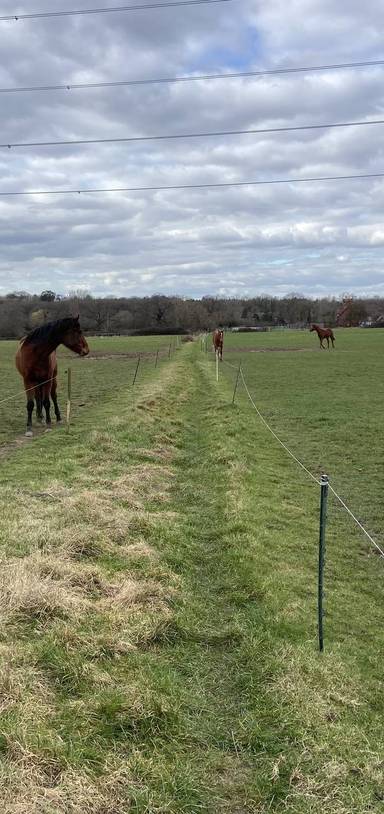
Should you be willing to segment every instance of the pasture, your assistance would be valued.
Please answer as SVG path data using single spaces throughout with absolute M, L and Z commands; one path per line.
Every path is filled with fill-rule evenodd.
M 64 417 L 67 392 L 67 384 L 66 369 L 69 364 L 72 370 L 72 397 L 74 420 L 79 416 L 79 404 L 87 414 L 95 407 L 120 391 L 124 392 L 133 378 L 139 352 L 142 357 L 143 367 L 140 373 L 145 375 L 149 374 L 156 361 L 156 351 L 159 350 L 159 363 L 168 358 L 169 344 L 176 341 L 174 337 L 116 337 L 110 338 L 90 337 L 92 352 L 88 358 L 81 359 L 62 346 L 59 350 L 58 398 Z M 15 369 L 14 359 L 18 343 L 14 341 L 0 342 L 0 379 L 2 383 L 2 397 L 0 401 L 0 450 L 2 442 L 8 441 L 23 432 L 26 414 L 22 380 Z M 36 417 L 34 413 L 34 423 L 36 429 Z
M 73 427 L 40 434 L 17 447 L 9 444 L 24 431 L 24 398 L 15 408 L 1 404 L 0 538 L 1 556 L 0 799 L 7 814 L 186 814 L 321 814 L 364 814 L 383 811 L 383 561 L 332 498 L 327 531 L 325 653 L 318 655 L 316 636 L 316 584 L 319 488 L 298 468 L 260 422 L 242 387 L 231 407 L 235 370 L 222 363 L 217 384 L 213 353 L 201 353 L 199 341 L 182 347 L 155 366 L 151 356 L 132 391 L 133 359 L 122 354 L 168 345 L 162 337 L 141 339 L 88 339 L 98 357 L 71 361 L 74 379 Z M 236 365 L 241 357 L 246 381 L 262 413 L 282 439 L 314 474 L 327 471 L 335 488 L 383 547 L 382 331 L 336 331 L 336 351 L 319 351 L 317 337 L 303 331 L 224 336 L 224 360 Z M 4 391 L 21 386 L 12 368 L 13 346 L 0 343 L 2 373 L 8 370 Z M 61 353 L 58 370 L 65 370 L 69 354 Z
M 335 349 L 320 351 L 317 336 L 306 331 L 276 331 L 258 334 L 227 335 L 225 360 L 236 366 L 240 360 L 248 386 L 261 412 L 274 429 L 308 469 L 318 477 L 323 471 L 328 474 L 336 491 L 356 508 L 360 521 L 366 522 L 373 536 L 378 535 L 384 545 L 384 504 L 381 498 L 384 475 L 384 434 L 382 430 L 384 395 L 384 330 L 340 329 L 335 331 L 336 337 Z M 236 375 L 224 368 L 226 377 Z M 244 395 L 239 400 L 244 403 Z

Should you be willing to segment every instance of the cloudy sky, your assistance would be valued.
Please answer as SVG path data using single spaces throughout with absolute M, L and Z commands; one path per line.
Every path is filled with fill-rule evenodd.
M 199 297 L 209 294 L 250 296 L 261 292 L 281 296 L 294 291 L 314 296 L 351 292 L 357 295 L 384 295 L 384 178 L 242 187 L 7 197 L 0 194 L 0 295 L 15 289 L 37 293 L 48 287 L 64 295 L 79 289 L 98 295 L 143 295 L 157 292 Z M 384 4 L 378 0 L 252 0 L 233 0 L 215 4 L 0 22 L 0 89 L 41 85 L 103 82 L 277 69 L 383 59 Z M 114 138 L 283 127 L 384 119 L 384 66 L 372 67 L 242 78 L 73 90 L 0 93 L 2 143 Z M 101 144 L 0 148 L 0 192 L 202 184 L 384 172 L 383 124 L 358 127 L 261 134 Z M 96 0 L 40 0 L 16 5 L 14 0 L 2 0 L 1 15 L 106 6 Z

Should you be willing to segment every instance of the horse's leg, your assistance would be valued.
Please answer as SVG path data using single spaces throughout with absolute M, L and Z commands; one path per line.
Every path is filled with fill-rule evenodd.
M 50 399 L 49 395 L 45 395 L 43 401 L 43 405 L 45 410 L 46 418 L 45 422 L 48 429 L 50 429 L 52 425 L 50 413 Z
M 329 337 L 328 336 L 326 337 L 327 341 L 328 351 L 329 349 Z
M 46 414 L 46 424 L 47 428 L 51 428 L 50 406 L 50 400 L 49 396 L 45 396 L 43 402 L 44 407 Z
M 49 429 L 51 427 L 50 406 L 50 392 L 51 388 L 50 383 L 44 387 L 43 390 L 43 403 L 46 415 L 46 425 Z
M 36 411 L 37 419 L 38 423 L 42 424 L 43 420 L 43 416 L 42 411 L 43 407 L 42 394 L 41 388 L 37 388 L 36 390 L 36 394 L 35 398 L 36 402 Z
M 55 414 L 57 422 L 61 422 L 61 416 L 57 398 L 57 382 L 56 378 L 55 378 L 52 383 L 51 396 L 54 407 Z
M 32 417 L 38 390 L 34 383 L 27 379 L 24 379 L 24 386 L 26 394 L 27 401 L 26 405 L 27 413 L 27 423 L 25 435 L 30 438 L 33 434 L 32 425 Z
M 33 435 L 32 426 L 32 416 L 34 408 L 34 398 L 29 396 L 28 394 L 27 401 L 27 424 L 26 433 L 25 433 L 27 437 L 31 437 Z

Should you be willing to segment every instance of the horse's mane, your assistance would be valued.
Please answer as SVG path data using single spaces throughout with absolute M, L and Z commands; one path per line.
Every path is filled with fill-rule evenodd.
M 71 327 L 76 323 L 76 319 L 72 317 L 68 317 L 62 319 L 43 324 L 30 332 L 21 340 L 23 345 L 28 344 L 37 344 L 47 342 L 58 339 Z

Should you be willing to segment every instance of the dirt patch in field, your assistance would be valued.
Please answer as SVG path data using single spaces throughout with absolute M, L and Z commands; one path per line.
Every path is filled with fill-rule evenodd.
M 0 459 L 10 454 L 21 447 L 25 444 L 32 440 L 32 439 L 20 436 L 20 437 L 11 442 L 2 444 L 0 447 Z
M 225 352 L 228 353 L 254 353 L 277 352 L 313 352 L 317 350 L 317 348 L 305 348 L 283 347 L 266 347 L 256 348 L 242 347 L 240 348 L 227 348 Z
M 143 359 L 146 358 L 155 358 L 157 351 L 150 351 L 132 352 L 118 351 L 107 353 L 103 351 L 91 351 L 89 355 L 81 360 L 82 362 L 87 361 L 95 361 L 107 359 L 133 359 L 137 360 L 139 356 Z M 160 358 L 168 354 L 168 349 L 164 348 L 159 350 L 159 358 Z
M 23 434 L 8 442 L 0 443 L 0 459 L 6 457 L 20 448 L 27 444 L 30 444 L 31 442 L 45 433 L 53 431 L 53 429 L 57 429 L 56 423 L 53 423 L 51 429 L 47 429 L 46 425 L 34 425 L 33 430 L 33 437 L 28 437 Z

